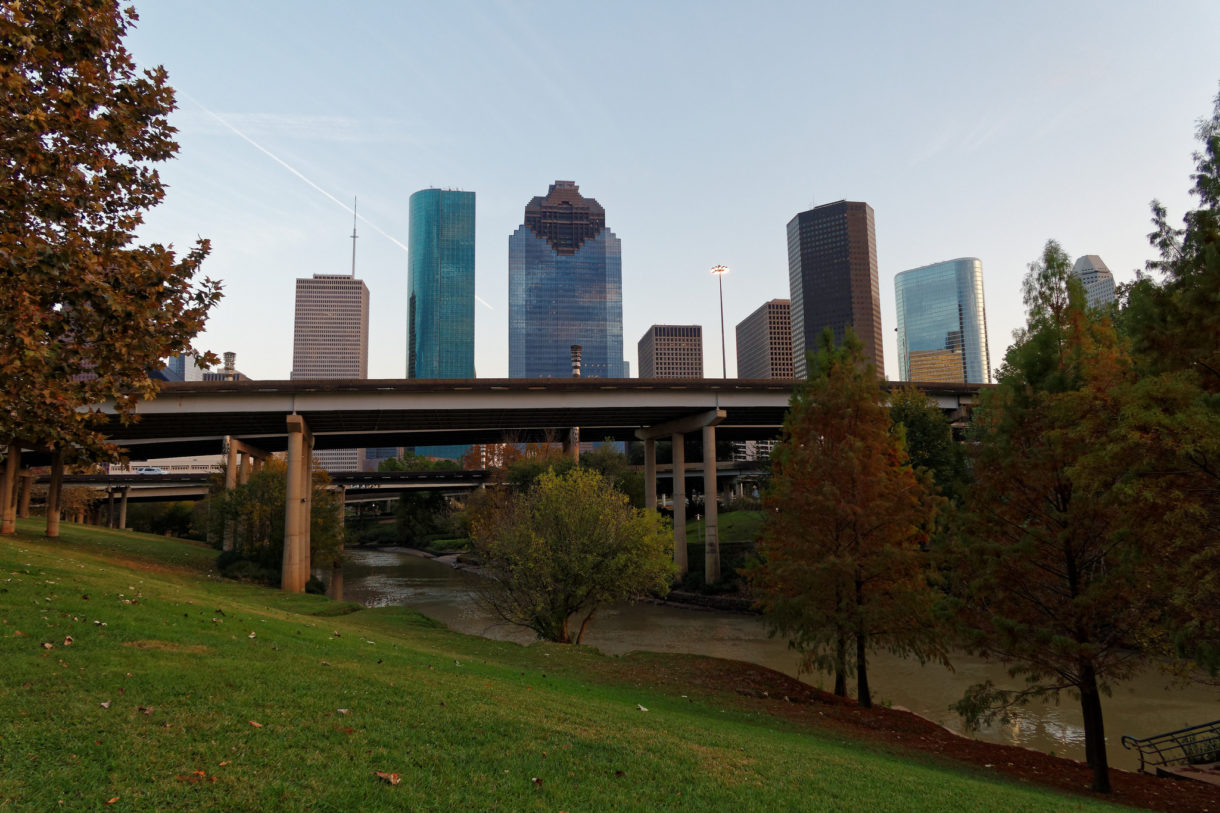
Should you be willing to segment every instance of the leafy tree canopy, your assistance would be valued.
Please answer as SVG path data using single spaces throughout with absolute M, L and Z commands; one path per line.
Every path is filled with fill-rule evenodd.
M 172 158 L 177 148 L 167 117 L 176 104 L 163 67 L 138 71 L 122 40 L 137 18 L 133 10 L 121 11 L 114 0 L 15 0 L 0 7 L 0 201 L 0 359 L 0 437 L 64 450 L 86 460 L 118 457 L 97 429 L 104 417 L 84 409 L 110 399 L 128 416 L 141 398 L 154 396 L 157 386 L 146 373 L 168 355 L 192 351 L 191 342 L 220 296 L 220 284 L 195 276 L 210 247 L 202 239 L 180 260 L 168 246 L 134 243 L 145 210 L 160 202 L 165 190 L 154 165 Z M 204 363 L 215 363 L 214 355 L 202 354 Z
M 667 590 L 674 572 L 669 536 L 663 520 L 656 513 L 634 508 L 598 472 L 574 467 L 562 474 L 548 469 L 524 492 L 506 488 L 485 495 L 471 521 L 471 532 L 483 565 L 492 577 L 483 596 L 491 608 L 507 622 L 532 629 L 542 639 L 564 643 L 580 643 L 596 610 L 605 604 Z M 574 636 L 571 624 L 583 617 Z
M 459 470 L 462 466 L 456 461 L 442 458 L 435 459 L 418 455 L 410 450 L 405 450 L 401 456 L 382 460 L 378 465 L 378 471 L 383 472 L 408 471 Z

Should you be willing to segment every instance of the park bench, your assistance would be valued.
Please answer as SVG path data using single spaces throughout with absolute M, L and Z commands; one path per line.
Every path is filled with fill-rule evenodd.
M 1138 750 L 1140 757 L 1140 771 L 1145 773 L 1145 766 L 1194 765 L 1220 761 L 1220 719 L 1212 722 L 1140 739 L 1127 735 L 1120 738 L 1124 748 Z

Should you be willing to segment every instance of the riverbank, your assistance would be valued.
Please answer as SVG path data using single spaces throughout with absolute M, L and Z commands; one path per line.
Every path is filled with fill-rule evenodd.
M 758 614 L 753 601 L 734 595 L 708 594 L 676 589 L 661 597 L 650 597 L 643 600 L 689 609 L 713 609 L 728 612 Z M 420 558 L 431 559 L 461 570 L 482 576 L 482 570 L 478 565 L 465 558 L 468 554 L 464 551 L 434 551 L 397 545 L 369 546 L 376 549 L 402 553 Z
M 114 809 L 378 809 L 765 810 L 825 808 L 886 810 L 1101 809 L 1102 801 L 1086 795 L 1066 796 L 1003 776 L 1023 763 L 1020 749 L 984 745 L 986 764 L 960 757 L 937 739 L 937 727 L 892 709 L 859 710 L 763 667 L 696 657 L 645 653 L 611 658 L 585 647 L 523 646 L 460 635 L 403 608 L 370 609 L 219 580 L 209 573 L 214 551 L 173 540 L 67 525 L 61 542 L 22 536 L 1 539 L 0 640 L 7 676 L 0 688 L 0 801 L 19 809 L 100 806 L 115 798 Z M 1165 810 L 1220 809 L 1220 797 L 1194 795 L 1181 784 L 1122 774 L 1111 801 Z M 1072 763 L 1034 754 L 1046 761 L 1049 784 L 1079 791 Z

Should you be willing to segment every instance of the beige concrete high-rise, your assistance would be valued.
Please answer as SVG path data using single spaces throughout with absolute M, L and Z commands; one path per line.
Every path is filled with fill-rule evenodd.
M 640 378 L 703 378 L 703 360 L 702 329 L 700 325 L 652 325 L 638 343 L 638 369 Z
M 774 299 L 765 303 L 736 325 L 737 378 L 769 379 L 790 379 L 794 378 L 790 308 L 790 299 Z
M 367 379 L 369 292 L 364 282 L 352 276 L 316 274 L 311 278 L 298 278 L 296 282 L 292 379 Z M 314 455 L 328 471 L 358 471 L 361 467 L 361 450 L 320 450 Z

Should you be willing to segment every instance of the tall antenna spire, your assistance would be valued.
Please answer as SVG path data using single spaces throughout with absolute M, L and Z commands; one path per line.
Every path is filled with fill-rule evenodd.
M 353 201 L 353 231 L 351 237 L 352 241 L 352 268 L 351 277 L 355 278 L 356 251 L 357 229 L 357 206 L 358 198 L 354 197 Z

